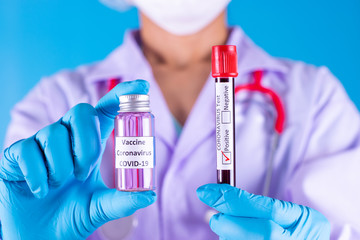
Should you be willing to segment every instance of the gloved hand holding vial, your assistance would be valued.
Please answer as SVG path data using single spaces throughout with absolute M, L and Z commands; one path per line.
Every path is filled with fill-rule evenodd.
M 154 202 L 157 197 L 153 191 L 137 192 L 123 192 L 107 188 L 104 183 L 100 174 L 100 161 L 106 141 L 112 131 L 119 104 L 119 96 L 126 94 L 139 94 L 144 97 L 148 92 L 149 85 L 144 79 L 120 84 L 102 98 L 99 101 L 95 108 L 88 104 L 79 104 L 72 108 L 58 121 L 40 130 L 32 137 L 18 141 L 5 150 L 0 164 L 0 210 L 3 238 L 12 240 L 21 239 L 84 239 L 106 222 L 131 215 L 138 209 L 146 207 Z M 151 133 L 151 129 L 143 129 L 144 133 Z M 146 185 L 147 189 L 152 189 L 152 185 Z

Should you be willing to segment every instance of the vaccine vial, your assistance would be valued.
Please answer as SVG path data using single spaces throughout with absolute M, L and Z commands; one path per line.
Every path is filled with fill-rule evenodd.
M 120 107 L 119 113 L 115 119 L 115 185 L 118 190 L 123 191 L 140 191 L 155 190 L 155 150 L 154 127 L 154 117 L 150 109 L 149 95 L 131 94 L 133 95 L 123 95 L 119 97 Z

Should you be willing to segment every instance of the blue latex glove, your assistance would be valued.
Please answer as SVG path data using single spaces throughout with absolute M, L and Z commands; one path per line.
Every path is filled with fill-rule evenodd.
M 212 217 L 210 221 L 210 228 L 222 239 L 230 240 L 247 239 L 272 239 L 276 240 L 287 239 L 297 239 L 302 240 L 307 239 L 316 240 L 314 239 L 325 240 L 330 238 L 330 225 L 326 218 L 316 210 L 300 205 L 267 197 L 251 194 L 245 191 L 226 184 L 208 184 L 198 188 L 197 193 L 201 201 L 220 212 Z
M 47 240 L 52 239 L 84 239 L 100 226 L 108 221 L 127 216 L 132 214 L 137 210 L 153 203 L 157 196 L 151 191 L 138 193 L 120 192 L 114 189 L 108 189 L 103 182 L 99 170 L 100 160 L 106 141 L 114 127 L 114 118 L 117 114 L 119 102 L 118 96 L 124 94 L 144 94 L 148 92 L 149 84 L 143 80 L 121 83 L 101 99 L 95 108 L 88 104 L 78 104 L 70 110 L 57 122 L 42 129 L 32 137 L 17 142 L 5 150 L 0 165 L 0 215 L 2 226 L 3 237 L 10 240 L 25 239 Z

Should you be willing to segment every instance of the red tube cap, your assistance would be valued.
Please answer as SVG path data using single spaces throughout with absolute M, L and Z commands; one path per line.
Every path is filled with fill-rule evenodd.
M 216 46 L 212 46 L 212 75 L 214 78 L 221 77 L 236 77 L 238 76 L 237 65 L 237 57 L 236 46 L 232 45 L 220 45 Z

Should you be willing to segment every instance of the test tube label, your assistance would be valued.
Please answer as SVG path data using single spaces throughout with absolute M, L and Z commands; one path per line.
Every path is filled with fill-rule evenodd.
M 220 82 L 216 84 L 216 137 L 217 159 L 217 170 L 232 170 L 234 162 L 233 155 L 234 157 L 234 133 L 233 110 L 234 109 L 233 102 L 233 85 L 232 81 L 228 82 Z
M 116 168 L 135 169 L 154 168 L 154 137 L 115 137 L 115 151 L 116 155 L 115 160 L 115 164 Z

